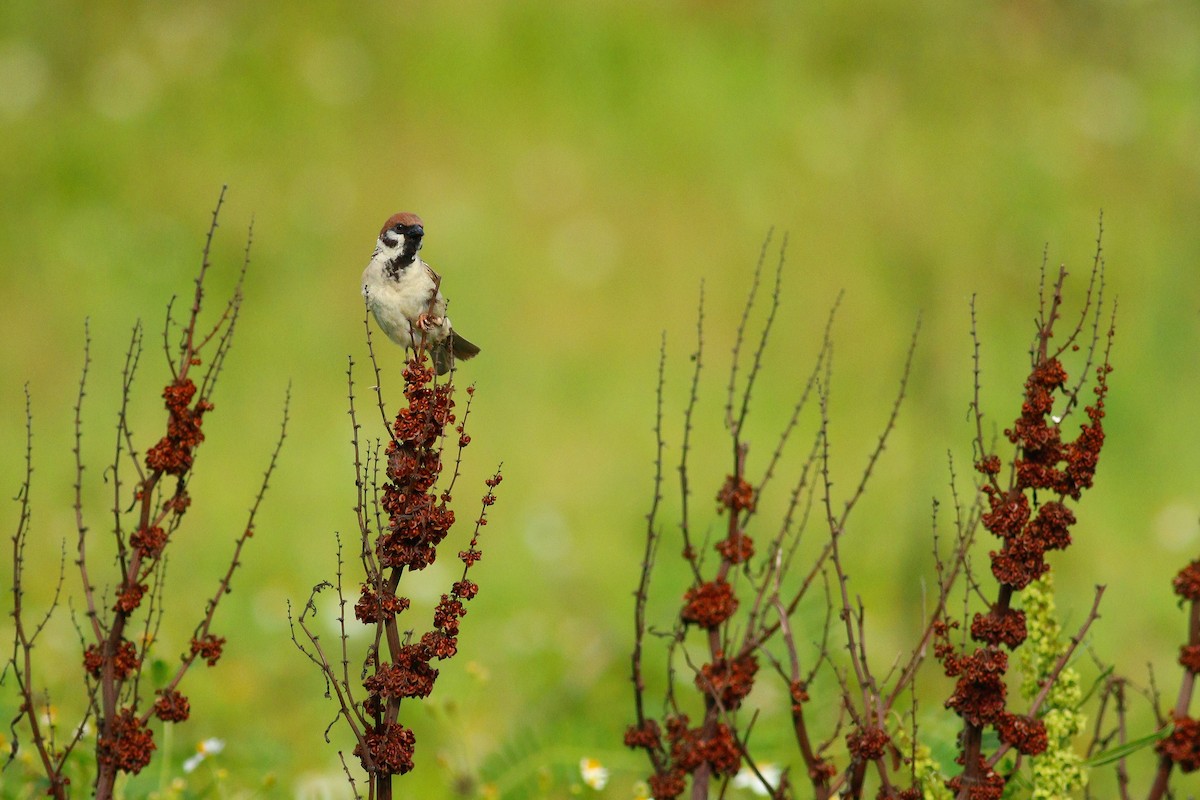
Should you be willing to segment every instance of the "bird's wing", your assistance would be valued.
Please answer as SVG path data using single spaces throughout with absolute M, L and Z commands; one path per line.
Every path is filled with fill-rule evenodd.
M 421 261 L 428 275 L 435 285 L 435 289 L 440 288 L 441 277 L 427 262 Z
M 431 313 L 445 313 L 435 311 L 435 307 L 440 296 L 440 288 L 441 276 L 427 263 L 422 260 L 422 264 L 433 285 L 427 303 L 427 310 Z

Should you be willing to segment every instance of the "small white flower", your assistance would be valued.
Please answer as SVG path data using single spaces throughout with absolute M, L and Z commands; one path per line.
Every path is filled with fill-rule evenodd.
M 752 769 L 747 766 L 741 768 L 733 779 L 732 783 L 735 788 L 746 788 L 755 794 L 762 796 L 767 796 L 771 793 Z M 758 770 L 770 785 L 772 790 L 778 788 L 782 774 L 782 769 L 771 763 L 758 764 Z
M 591 788 L 598 791 L 603 789 L 607 782 L 609 777 L 609 772 L 597 759 L 584 757 L 580 762 L 580 770 L 583 782 Z
M 197 745 L 197 752 L 183 763 L 183 771 L 190 774 L 207 758 L 218 754 L 224 750 L 225 745 L 224 741 L 216 738 L 211 738 L 200 741 Z
M 58 719 L 58 712 L 57 707 L 51 705 L 47 705 L 40 716 L 39 719 L 41 725 L 52 728 L 56 727 Z

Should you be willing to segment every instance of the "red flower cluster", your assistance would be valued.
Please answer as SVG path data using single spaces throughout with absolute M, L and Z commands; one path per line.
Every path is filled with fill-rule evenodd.
M 145 463 L 150 470 L 178 476 L 185 474 L 192 466 L 194 449 L 205 439 L 201 429 L 203 414 L 213 409 L 213 404 L 206 400 L 200 400 L 193 409 L 190 405 L 196 391 L 195 383 L 186 378 L 166 386 L 163 393 L 169 415 L 167 434 L 146 453 Z
M 100 762 L 109 765 L 120 771 L 135 774 L 141 771 L 149 762 L 156 746 L 153 740 L 153 733 L 144 723 L 140 722 L 131 710 L 125 709 L 118 713 L 111 721 L 108 730 L 100 733 L 97 752 Z
M 725 580 L 708 581 L 686 591 L 684 598 L 685 604 L 680 616 L 685 623 L 696 624 L 705 629 L 714 629 L 734 614 L 738 606 L 738 599 L 734 596 L 732 587 Z

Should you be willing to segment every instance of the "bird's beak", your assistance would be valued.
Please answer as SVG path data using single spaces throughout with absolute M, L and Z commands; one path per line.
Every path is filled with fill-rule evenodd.
M 410 230 L 409 234 L 415 238 L 419 238 L 423 237 L 424 231 L 422 226 L 417 225 Z

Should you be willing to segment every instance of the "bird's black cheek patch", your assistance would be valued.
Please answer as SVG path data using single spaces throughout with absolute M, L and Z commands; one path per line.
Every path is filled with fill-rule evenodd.
M 406 238 L 403 250 L 400 258 L 404 265 L 411 263 L 415 259 L 417 251 L 421 248 L 421 239 L 416 239 Z

